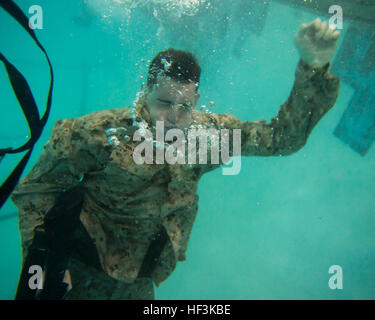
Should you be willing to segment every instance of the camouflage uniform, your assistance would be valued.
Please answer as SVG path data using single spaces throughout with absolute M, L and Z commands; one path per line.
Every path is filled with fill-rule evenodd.
M 84 190 L 84 202 L 80 217 L 83 226 L 76 234 L 76 246 L 71 258 L 70 267 L 73 288 L 66 298 L 75 299 L 154 299 L 153 282 L 158 285 L 172 273 L 178 261 L 184 261 L 188 242 L 198 208 L 197 184 L 203 174 L 220 166 L 213 164 L 182 165 L 156 164 L 137 165 L 132 158 L 133 151 L 138 142 L 122 140 L 117 147 L 110 146 L 105 131 L 109 128 L 125 127 L 130 138 L 135 131 L 129 107 L 96 112 L 74 119 L 59 120 L 55 125 L 51 136 L 42 154 L 30 173 L 21 181 L 12 195 L 12 199 L 19 209 L 21 238 L 24 259 L 33 236 L 34 227 L 42 224 L 44 216 L 53 205 L 59 192 L 82 183 Z M 241 155 L 276 156 L 290 155 L 303 147 L 312 129 L 323 116 L 335 103 L 339 90 L 339 80 L 328 73 L 328 64 L 322 68 L 314 68 L 300 60 L 297 68 L 295 82 L 288 100 L 281 107 L 277 116 L 268 123 L 264 121 L 241 121 L 229 114 L 210 114 L 192 111 L 195 122 L 206 128 L 226 129 L 241 129 Z M 147 249 L 162 225 L 167 232 L 169 239 L 150 278 L 136 278 Z M 145 106 L 141 102 L 136 105 L 139 116 L 151 125 L 151 120 Z M 93 244 L 96 249 L 92 255 L 85 249 Z M 99 259 L 93 259 L 96 253 Z

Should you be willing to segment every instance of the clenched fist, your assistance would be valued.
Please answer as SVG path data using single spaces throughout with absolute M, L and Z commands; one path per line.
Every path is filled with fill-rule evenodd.
M 322 21 L 318 18 L 308 24 L 302 24 L 294 39 L 294 42 L 300 54 L 300 57 L 306 62 L 313 66 L 323 66 L 331 60 L 335 53 L 337 45 L 337 41 L 340 35 L 340 32 L 331 27 L 327 27 L 327 23 Z

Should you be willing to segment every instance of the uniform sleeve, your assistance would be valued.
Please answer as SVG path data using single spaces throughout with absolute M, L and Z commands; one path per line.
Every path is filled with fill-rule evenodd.
M 300 149 L 306 144 L 308 137 L 312 130 L 318 122 L 335 104 L 339 90 L 339 80 L 328 73 L 329 63 L 321 68 L 317 67 L 313 67 L 301 60 L 300 60 L 297 67 L 295 75 L 295 81 L 292 90 L 288 99 L 281 107 L 277 115 L 268 124 L 265 120 L 259 121 L 241 121 L 231 114 L 217 114 L 213 115 L 217 127 L 229 129 L 230 133 L 230 155 L 232 155 L 233 149 L 232 129 L 241 129 L 241 155 L 250 156 L 250 155 L 261 156 L 284 156 L 292 154 Z
M 24 258 L 27 253 L 27 248 L 31 242 L 35 227 L 42 224 L 44 216 L 53 205 L 58 194 L 63 191 L 78 184 L 85 172 L 93 161 L 92 157 L 84 149 L 78 133 L 75 129 L 76 120 L 70 119 L 57 121 L 53 129 L 50 139 L 44 147 L 44 150 L 29 174 L 18 184 L 11 196 L 12 200 L 19 210 L 19 220 L 23 253 Z

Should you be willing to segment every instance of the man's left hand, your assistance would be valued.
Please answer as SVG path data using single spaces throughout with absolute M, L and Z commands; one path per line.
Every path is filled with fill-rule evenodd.
M 318 18 L 308 24 L 302 24 L 294 39 L 294 42 L 299 52 L 302 59 L 313 66 L 323 66 L 331 60 L 335 53 L 338 39 L 340 35 L 340 32 L 331 27 L 327 27 L 327 23 L 322 21 Z

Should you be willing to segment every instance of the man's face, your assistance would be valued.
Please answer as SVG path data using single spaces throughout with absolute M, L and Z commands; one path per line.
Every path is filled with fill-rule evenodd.
M 149 111 L 154 126 L 157 120 L 163 120 L 166 129 L 176 128 L 183 129 L 188 127 L 192 121 L 192 112 L 196 105 L 199 98 L 199 94 L 194 83 L 182 83 L 164 77 L 158 79 L 156 83 L 152 87 L 146 96 L 146 106 Z

